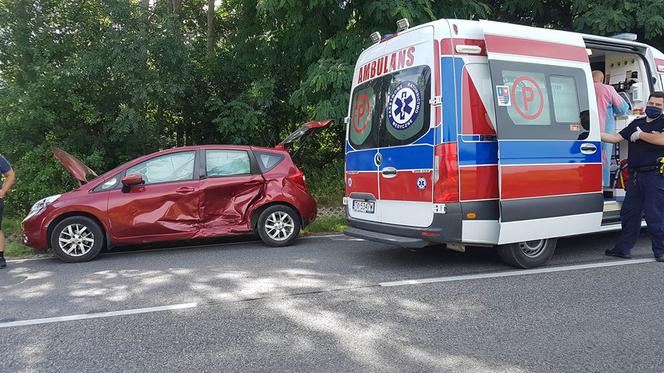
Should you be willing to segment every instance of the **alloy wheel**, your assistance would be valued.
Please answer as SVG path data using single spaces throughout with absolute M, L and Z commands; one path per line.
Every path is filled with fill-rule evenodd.
M 58 238 L 58 242 L 62 251 L 67 255 L 76 257 L 85 255 L 92 249 L 95 243 L 95 238 L 93 233 L 83 224 L 71 224 L 62 229 Z
M 288 213 L 281 211 L 276 211 L 269 215 L 265 222 L 264 228 L 266 232 L 270 238 L 276 241 L 284 241 L 288 239 L 293 234 L 295 227 L 293 219 Z

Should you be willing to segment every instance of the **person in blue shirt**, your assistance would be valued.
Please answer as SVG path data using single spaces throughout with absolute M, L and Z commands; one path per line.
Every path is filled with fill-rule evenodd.
M 4 176 L 4 180 L 0 189 L 0 268 L 6 267 L 6 261 L 4 257 L 5 239 L 4 234 L 1 227 L 4 208 L 4 198 L 10 188 L 11 188 L 15 181 L 15 175 L 13 170 L 11 166 L 7 160 L 0 153 L 0 172 Z
M 652 241 L 652 249 L 657 262 L 664 262 L 664 164 L 660 163 L 664 155 L 664 117 L 662 113 L 664 106 L 664 92 L 659 91 L 651 93 L 646 108 L 646 117 L 636 119 L 617 134 L 601 133 L 601 139 L 606 142 L 615 143 L 625 140 L 629 140 L 628 149 L 628 167 L 630 171 L 629 181 L 626 190 L 626 195 L 620 213 L 622 232 L 619 240 L 613 249 L 606 250 L 605 255 L 623 258 L 630 258 L 630 252 L 637 240 L 640 232 L 642 216 L 645 218 Z

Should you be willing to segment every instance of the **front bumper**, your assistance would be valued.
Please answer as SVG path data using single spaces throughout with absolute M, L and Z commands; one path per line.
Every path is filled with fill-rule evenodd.
M 39 250 L 47 250 L 49 245 L 48 245 L 46 237 L 46 225 L 44 224 L 45 214 L 38 214 L 22 222 L 22 236 L 24 245 Z

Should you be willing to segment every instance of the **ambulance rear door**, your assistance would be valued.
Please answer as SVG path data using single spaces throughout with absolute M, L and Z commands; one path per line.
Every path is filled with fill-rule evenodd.
M 385 106 L 379 141 L 381 159 L 379 163 L 379 182 L 380 198 L 379 205 L 382 223 L 415 227 L 428 227 L 432 224 L 433 215 L 434 122 L 431 101 L 434 58 L 434 27 L 430 25 L 409 30 L 390 40 L 386 44 L 384 52 L 386 56 L 398 56 L 401 51 L 406 50 L 407 58 L 412 56 L 413 64 L 406 68 L 385 76 Z
M 590 67 L 584 41 L 579 34 L 482 21 L 489 62 L 495 106 L 498 155 L 500 210 L 500 225 L 499 244 L 519 242 L 594 232 L 600 228 L 603 206 L 601 150 L 598 118 Z

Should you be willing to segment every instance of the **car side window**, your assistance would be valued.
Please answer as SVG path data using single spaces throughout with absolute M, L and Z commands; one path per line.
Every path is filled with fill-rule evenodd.
M 272 169 L 284 159 L 283 155 L 276 154 L 270 153 L 255 152 L 256 158 L 258 159 L 258 163 L 259 167 L 262 172 L 266 172 Z
M 126 170 L 126 175 L 137 174 L 142 176 L 145 184 L 149 184 L 178 181 L 192 180 L 194 175 L 195 152 L 191 151 L 168 154 L 153 158 L 133 166 Z
M 251 174 L 251 165 L 248 153 L 246 151 L 236 150 L 206 150 L 206 174 L 208 177 L 229 176 Z
M 97 186 L 94 190 L 94 192 L 106 191 L 112 189 L 117 186 L 120 180 L 120 175 L 115 175 L 115 176 L 108 179 L 108 180 L 101 184 Z

